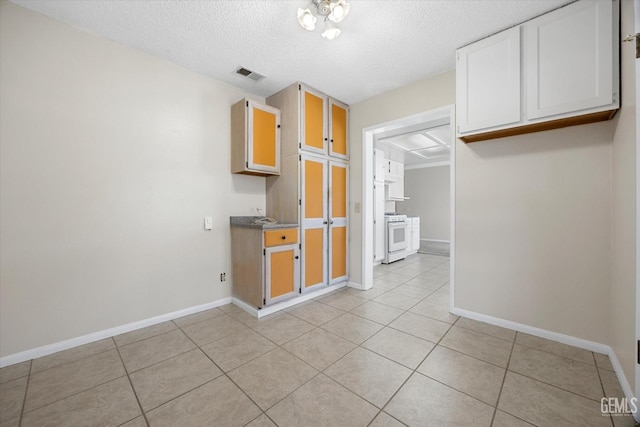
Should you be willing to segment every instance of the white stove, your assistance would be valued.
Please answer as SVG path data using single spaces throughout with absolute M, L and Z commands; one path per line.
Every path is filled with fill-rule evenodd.
M 409 222 L 406 215 L 404 215 L 393 213 L 385 213 L 385 255 L 382 263 L 388 264 L 405 258 L 407 254 L 408 242 L 408 230 Z

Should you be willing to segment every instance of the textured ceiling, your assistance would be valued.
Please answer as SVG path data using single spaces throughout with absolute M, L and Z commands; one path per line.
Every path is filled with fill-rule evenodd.
M 573 0 L 462 0 L 388 1 L 352 0 L 350 13 L 340 25 L 343 35 L 332 41 L 321 38 L 319 29 L 313 32 L 304 31 L 296 22 L 297 7 L 307 7 L 308 1 L 228 0 L 206 1 L 145 0 L 141 1 L 67 0 L 10 0 L 15 3 L 76 27 L 162 58 L 260 96 L 268 96 L 298 80 L 351 104 L 435 74 L 454 68 L 454 50 L 459 47 L 571 2 Z M 261 82 L 255 83 L 233 73 L 238 64 L 266 76 Z

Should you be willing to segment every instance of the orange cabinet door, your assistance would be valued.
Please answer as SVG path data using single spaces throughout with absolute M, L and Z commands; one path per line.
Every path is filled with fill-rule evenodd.
M 332 284 L 342 281 L 348 277 L 348 268 L 347 264 L 348 252 L 348 164 L 335 161 L 329 161 L 329 168 L 329 250 L 330 254 L 329 265 L 329 283 Z
M 300 90 L 301 102 L 301 144 L 300 148 L 311 153 L 326 154 L 327 150 L 328 135 L 326 130 L 327 126 L 326 110 L 327 100 L 326 96 L 307 87 L 301 86 Z
M 247 101 L 247 125 L 248 129 L 247 148 L 248 159 L 247 160 L 247 168 L 251 170 L 268 172 L 279 173 L 280 169 L 280 112 L 278 109 L 264 105 L 258 104 L 252 101 Z
M 346 159 L 348 158 L 348 107 L 340 102 L 330 98 L 329 103 L 329 154 L 334 157 Z
M 302 292 L 314 286 L 327 283 L 327 262 L 328 222 L 327 216 L 328 210 L 328 179 L 327 175 L 328 163 L 326 159 L 307 155 L 302 155 L 301 160 L 301 223 L 302 263 L 301 267 L 302 275 Z
M 298 245 L 292 245 L 278 246 L 266 248 L 265 253 L 265 300 L 266 304 L 273 303 L 295 295 L 299 292 L 299 254 Z

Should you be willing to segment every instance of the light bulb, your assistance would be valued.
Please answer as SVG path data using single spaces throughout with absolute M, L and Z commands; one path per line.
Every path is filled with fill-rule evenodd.
M 334 22 L 340 22 L 346 17 L 349 12 L 350 8 L 350 4 L 343 0 L 332 1 L 330 6 L 331 10 L 331 14 L 328 17 L 328 19 Z
M 332 40 L 336 38 L 340 35 L 341 31 L 339 28 L 337 28 L 333 22 L 327 21 L 325 21 L 325 28 L 321 35 L 324 39 Z
M 317 19 L 311 12 L 309 8 L 305 9 L 299 8 L 297 12 L 297 18 L 300 26 L 306 30 L 311 31 L 315 29 L 315 24 Z

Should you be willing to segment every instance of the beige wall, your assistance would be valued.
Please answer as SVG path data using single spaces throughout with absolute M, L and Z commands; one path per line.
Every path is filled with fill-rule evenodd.
M 362 279 L 362 211 L 358 213 L 354 208 L 354 203 L 362 203 L 362 147 L 363 129 L 389 121 L 428 111 L 455 103 L 455 71 L 448 71 L 443 73 L 350 106 L 350 196 L 351 200 L 350 225 L 350 271 L 351 281 L 355 283 L 361 283 Z
M 167 62 L 80 31 L 4 1 L 0 3 L 0 145 L 1 154 L 0 257 L 0 356 L 7 355 L 230 296 L 230 281 L 220 284 L 219 272 L 230 274 L 229 215 L 248 214 L 265 205 L 264 178 L 231 175 L 229 171 L 229 105 L 247 94 Z M 203 216 L 214 216 L 214 231 L 203 232 Z
M 612 248 L 611 261 L 612 276 L 610 298 L 610 342 L 620 362 L 631 387 L 635 389 L 635 344 L 636 258 L 636 185 L 636 149 L 637 145 L 636 124 L 637 117 L 634 47 L 632 43 L 622 43 L 621 48 L 622 80 L 622 108 L 614 119 L 615 126 L 613 140 Z M 632 0 L 622 1 L 621 26 L 621 35 L 634 34 L 634 8 Z
M 449 241 L 450 237 L 450 166 L 438 166 L 415 169 L 405 169 L 405 195 L 411 199 L 401 202 L 397 202 L 398 212 L 420 217 L 420 239 Z

